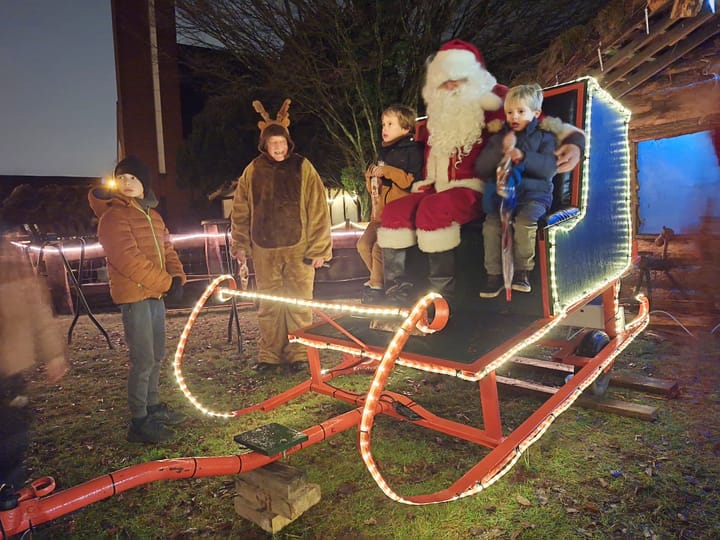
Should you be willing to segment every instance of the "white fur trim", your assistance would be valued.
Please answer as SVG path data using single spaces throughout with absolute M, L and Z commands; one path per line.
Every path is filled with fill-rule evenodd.
M 496 94 L 492 92 L 488 92 L 480 97 L 479 103 L 485 111 L 495 111 L 499 109 L 503 106 L 503 100 Z
M 562 122 L 559 118 L 547 116 L 549 117 L 544 117 L 540 124 L 540 128 L 554 134 L 560 144 L 566 137 L 575 132 L 585 135 L 584 131 L 577 127 L 571 124 Z
M 382 227 L 380 227 L 377 232 L 377 239 L 378 245 L 383 248 L 388 248 L 401 249 L 413 246 L 417 243 L 417 236 L 415 231 L 411 229 L 393 229 Z
M 448 180 L 448 169 L 450 161 L 448 156 L 442 153 L 435 147 L 431 147 L 430 151 L 427 157 L 426 164 L 426 177 L 433 179 L 436 185 L 436 191 L 438 185 L 446 184 Z
M 429 231 L 419 229 L 417 232 L 418 245 L 421 251 L 428 253 L 436 253 L 450 250 L 456 247 L 460 244 L 460 226 L 454 221 L 450 226 L 440 229 Z
M 444 83 L 451 80 L 471 80 L 475 89 L 481 94 L 491 93 L 498 82 L 478 61 L 473 53 L 467 50 L 459 49 L 449 49 L 447 50 L 439 51 L 428 65 L 426 71 L 426 81 L 423 92 L 423 97 L 428 101 L 426 93 L 438 88 Z
M 488 122 L 486 126 L 489 133 L 495 133 L 499 132 L 502 128 L 504 124 L 503 120 L 498 119 L 494 119 L 489 122 Z
M 411 192 L 414 193 L 422 192 L 424 191 L 423 187 L 432 186 L 435 182 L 434 178 L 431 180 L 424 180 L 416 182 L 413 183 L 411 187 Z
M 469 178 L 469 179 L 438 181 L 436 182 L 435 187 L 436 191 L 440 192 L 455 188 L 468 188 L 474 191 L 482 193 L 484 192 L 484 182 L 479 178 Z

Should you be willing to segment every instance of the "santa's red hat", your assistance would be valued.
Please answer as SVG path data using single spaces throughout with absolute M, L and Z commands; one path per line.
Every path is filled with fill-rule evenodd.
M 482 102 L 484 110 L 496 110 L 502 106 L 502 99 L 492 94 L 493 88 L 497 85 L 497 81 L 485 68 L 483 56 L 477 48 L 472 44 L 459 39 L 455 39 L 442 45 L 427 66 L 425 85 L 423 89 L 423 96 L 427 101 L 434 91 L 447 81 L 467 81 L 479 94 L 483 94 Z
M 453 51 L 467 51 L 471 53 L 479 64 L 484 67 L 485 65 L 484 59 L 480 51 L 472 44 L 459 39 L 454 39 L 442 45 L 438 52 L 455 50 Z

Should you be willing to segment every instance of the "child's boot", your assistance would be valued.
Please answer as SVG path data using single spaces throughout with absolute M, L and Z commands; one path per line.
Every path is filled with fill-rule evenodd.
M 186 421 L 187 417 L 183 414 L 170 408 L 166 403 L 160 403 L 155 405 L 148 405 L 147 408 L 148 415 L 153 416 L 163 424 L 173 426 L 178 425 Z
M 175 432 L 166 426 L 153 415 L 148 415 L 142 418 L 133 418 L 130 423 L 126 439 L 130 442 L 136 442 L 156 444 L 171 441 L 175 436 Z

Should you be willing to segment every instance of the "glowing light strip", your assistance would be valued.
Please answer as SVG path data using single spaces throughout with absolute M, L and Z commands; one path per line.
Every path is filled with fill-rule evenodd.
M 371 432 L 376 412 L 375 408 L 394 363 L 400 363 L 400 353 L 414 328 L 425 325 L 427 321 L 427 310 L 430 304 L 436 304 L 436 314 L 447 312 L 447 303 L 437 293 L 430 293 L 416 303 L 410 312 L 400 309 L 389 309 L 397 315 L 405 315 L 405 319 L 382 356 L 376 369 L 372 383 L 366 397 L 359 428 L 359 445 L 362 458 L 373 479 L 386 496 L 398 502 L 410 505 L 424 505 L 452 501 L 479 493 L 497 481 L 513 467 L 524 451 L 540 438 L 560 414 L 569 408 L 584 390 L 598 377 L 647 325 L 649 321 L 649 302 L 643 295 L 637 295 L 641 307 L 636 318 L 624 328 L 625 337 L 616 350 L 599 365 L 594 375 L 581 382 L 565 400 L 549 413 L 547 418 L 517 445 L 514 453 L 508 455 L 496 470 L 466 490 L 456 495 L 426 502 L 419 502 L 405 498 L 396 493 L 383 478 L 371 453 Z M 190 392 L 182 376 L 181 362 L 189 333 L 201 309 L 221 282 L 228 281 L 235 284 L 233 276 L 223 275 L 213 280 L 196 304 L 180 337 L 173 365 L 175 376 L 179 386 L 191 403 L 206 415 L 229 418 L 236 416 L 238 411 L 228 412 L 215 411 L 204 406 Z M 292 304 L 353 311 L 357 309 L 374 310 L 372 308 L 315 302 L 229 289 L 223 289 L 218 292 L 225 296 L 233 295 L 258 298 Z M 555 325 L 551 323 L 491 364 L 481 373 L 473 377 L 461 376 L 469 380 L 478 379 L 492 370 L 490 366 L 502 363 L 514 355 L 514 351 L 538 339 Z M 322 348 L 330 348 L 359 356 L 357 349 L 320 343 L 296 337 L 295 341 Z M 441 329 L 446 324 L 447 319 L 435 322 L 425 329 L 432 332 Z M 371 360 L 377 361 L 380 355 L 368 352 L 360 353 Z M 406 361 L 404 365 L 413 366 L 416 362 Z
M 423 363 L 399 356 L 396 361 L 397 364 L 427 372 L 451 376 L 471 382 L 476 382 L 498 369 L 506 362 L 519 354 L 522 350 L 538 341 L 563 321 L 568 315 L 568 309 L 563 309 L 558 316 L 552 319 L 544 326 L 511 348 L 477 372 L 472 372 Z M 294 336 L 291 341 L 296 342 L 319 349 L 333 350 L 356 356 L 361 354 L 357 348 L 324 342 L 307 338 L 301 338 Z M 362 355 L 377 360 L 381 359 L 382 355 L 371 351 L 363 350 Z
M 214 279 L 208 286 L 196 303 L 180 336 L 173 362 L 173 370 L 176 382 L 185 396 L 198 410 L 207 415 L 216 417 L 229 418 L 236 416 L 237 411 L 229 412 L 219 412 L 206 407 L 192 394 L 185 382 L 181 366 L 185 348 L 189 335 L 194 323 L 205 304 L 219 284 L 225 281 L 230 281 L 235 285 L 234 277 L 228 275 L 223 275 Z
M 587 77 L 579 79 L 573 82 L 587 82 L 587 94 L 590 101 L 585 109 L 585 124 L 587 132 L 586 147 L 586 163 L 583 169 L 583 177 L 581 193 L 580 212 L 576 218 L 549 228 L 548 242 L 549 248 L 549 284 L 551 292 L 551 297 L 554 301 L 553 308 L 556 312 L 563 309 L 559 302 L 559 296 L 557 280 L 556 249 L 556 235 L 560 232 L 568 232 L 577 226 L 585 217 L 587 210 L 590 181 L 590 159 L 592 139 L 592 126 L 591 122 L 592 100 L 597 98 L 617 110 L 623 117 L 623 132 L 624 175 L 626 187 L 623 199 L 624 204 L 620 221 L 626 225 L 624 237 L 628 240 L 623 254 L 626 260 L 625 266 L 621 269 L 590 288 L 590 290 L 597 290 L 606 286 L 626 274 L 632 265 L 631 254 L 632 223 L 629 192 L 630 184 L 629 140 L 628 135 L 631 112 L 623 106 L 601 87 L 595 78 Z M 565 306 L 572 306 L 584 296 L 582 293 L 566 302 Z
M 436 302 L 436 313 L 440 312 L 438 306 L 441 302 L 445 304 L 443 309 L 447 310 L 447 304 L 443 298 L 436 293 L 429 293 L 418 301 L 395 333 L 382 358 L 376 370 L 364 403 L 358 434 L 360 453 L 366 467 L 377 484 L 386 495 L 392 499 L 404 502 L 400 496 L 393 491 L 384 479 L 378 468 L 371 451 L 371 435 L 378 399 L 383 390 L 388 377 L 402 349 L 420 320 L 425 316 L 430 305 Z
M 407 308 L 360 305 L 331 303 L 290 297 L 286 297 L 261 293 L 255 291 L 219 288 L 218 295 L 220 301 L 224 301 L 228 300 L 230 296 L 234 296 L 254 300 L 261 300 L 303 307 L 369 316 L 384 317 L 406 317 L 411 312 Z
M 643 297 L 638 315 L 632 324 L 625 326 L 625 338 L 614 352 L 605 359 L 597 368 L 594 376 L 588 378 L 578 385 L 568 397 L 552 411 L 548 415 L 544 421 L 517 446 L 514 455 L 501 464 L 499 470 L 480 481 L 474 486 L 452 498 L 440 502 L 450 501 L 476 494 L 493 484 L 511 469 L 525 451 L 543 435 L 558 416 L 568 409 L 587 388 L 612 364 L 615 359 L 649 323 L 649 301 Z
M 170 235 L 170 240 L 173 245 L 181 244 L 192 241 L 211 239 L 220 240 L 225 240 L 227 234 L 223 233 L 193 233 L 189 234 L 182 234 Z M 62 252 L 67 256 L 78 256 L 83 248 L 79 245 L 67 246 L 66 243 L 83 241 L 84 237 L 59 237 L 56 239 L 48 239 L 47 244 L 59 245 Z M 355 238 L 359 236 L 364 228 L 356 223 L 350 222 L 351 226 L 357 228 L 357 230 L 331 230 L 331 238 Z M 99 257 L 104 255 L 104 251 L 102 245 L 97 241 L 95 236 L 88 236 L 94 241 L 86 243 L 84 248 L 86 257 L 90 256 Z M 45 245 L 39 244 L 34 244 L 12 241 L 11 244 L 19 248 L 28 250 L 34 253 L 39 253 L 45 249 Z M 345 228 L 346 224 L 342 223 L 340 228 Z M 95 255 L 94 251 L 100 251 Z
M 486 489 L 496 482 L 514 466 L 526 450 L 542 437 L 556 419 L 571 406 L 584 391 L 612 364 L 614 360 L 633 340 L 647 325 L 649 321 L 649 301 L 643 297 L 638 315 L 631 325 L 626 326 L 626 333 L 623 340 L 615 351 L 596 367 L 595 373 L 578 384 L 563 402 L 557 405 L 539 425 L 521 441 L 517 445 L 514 452 L 509 453 L 496 469 L 464 491 L 450 497 L 441 497 L 436 500 L 420 502 L 403 497 L 397 493 L 389 486 L 380 473 L 369 452 L 370 436 L 369 430 L 371 424 L 367 427 L 367 431 L 360 430 L 360 450 L 369 472 L 384 494 L 394 501 L 405 504 L 417 506 L 449 502 L 477 494 Z M 367 401 L 363 410 L 363 420 L 370 405 Z M 379 379 L 376 374 L 373 384 Z M 362 454 L 367 451 L 368 457 Z M 384 363 L 388 358 L 383 358 Z M 373 414 L 372 410 L 368 415 Z
M 68 240 L 48 240 L 47 244 L 44 246 L 12 241 L 11 244 L 21 249 L 26 250 L 35 254 L 38 254 L 46 249 L 46 245 L 59 245 L 61 251 L 65 254 L 75 254 L 79 255 L 83 249 L 82 246 L 74 246 L 69 248 L 63 245 L 63 242 L 68 241 L 77 241 L 73 239 Z M 102 247 L 98 242 L 94 242 L 85 246 L 84 250 L 86 258 L 91 253 L 95 251 L 102 251 Z
M 186 383 L 182 370 L 182 360 L 189 335 L 199 314 L 212 294 L 217 290 L 217 300 L 226 302 L 232 295 L 255 300 L 261 300 L 312 308 L 383 317 L 407 317 L 416 311 L 400 308 L 387 308 L 330 303 L 264 294 L 251 291 L 242 291 L 230 288 L 219 287 L 220 283 L 228 281 L 237 286 L 234 277 L 230 275 L 221 275 L 214 279 L 196 302 L 180 336 L 173 362 L 173 370 L 176 382 L 188 401 L 202 413 L 209 416 L 228 418 L 237 416 L 239 410 L 229 411 L 218 411 L 206 406 L 192 394 Z M 445 325 L 438 320 L 428 324 L 426 317 L 426 311 L 422 311 L 420 317 L 416 322 L 416 328 L 425 333 L 432 333 L 442 328 L 440 324 Z M 427 298 L 444 302 L 441 296 L 431 292 Z M 357 349 L 348 349 L 353 355 L 357 355 Z

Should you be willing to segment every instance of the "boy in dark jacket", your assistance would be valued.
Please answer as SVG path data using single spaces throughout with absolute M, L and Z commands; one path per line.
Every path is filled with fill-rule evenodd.
M 378 162 L 369 166 L 366 172 L 366 187 L 371 194 L 372 204 L 372 212 L 371 219 L 357 244 L 357 249 L 363 261 L 370 272 L 370 279 L 365 284 L 365 289 L 362 298 L 362 303 L 376 303 L 385 297 L 385 291 L 382 249 L 377 242 L 377 232 L 381 222 L 382 211 L 386 203 L 403 197 L 409 193 L 413 182 L 421 179 L 423 164 L 423 146 L 413 140 L 416 117 L 416 113 L 412 108 L 401 105 L 391 105 L 383 111 L 381 118 L 382 128 L 382 145 L 378 152 Z
M 494 298 L 504 289 L 502 273 L 501 239 L 502 229 L 498 210 L 499 200 L 495 192 L 496 170 L 500 162 L 509 158 L 517 166 L 522 167 L 522 177 L 516 192 L 517 200 L 513 226 L 514 273 L 511 290 L 522 292 L 531 292 L 528 274 L 534 267 L 535 247 L 538 220 L 548 211 L 552 202 L 553 185 L 552 179 L 557 169 L 557 161 L 554 155 L 556 140 L 553 134 L 540 128 L 538 121 L 541 111 L 543 96 L 541 87 L 536 84 L 515 86 L 508 91 L 504 104 L 506 122 L 502 130 L 491 137 L 475 163 L 475 171 L 478 177 L 486 180 L 483 204 L 487 214 L 483 226 L 484 252 L 484 262 L 488 277 L 486 285 L 480 292 L 481 298 Z
M 120 306 L 126 343 L 129 350 L 128 401 L 131 417 L 127 438 L 130 442 L 159 443 L 171 440 L 176 433 L 166 426 L 181 424 L 186 417 L 160 402 L 158 388 L 161 363 L 165 356 L 166 331 L 165 326 L 165 297 L 170 302 L 179 302 L 186 276 L 179 258 L 170 241 L 169 233 L 160 214 L 155 209 L 159 202 L 151 188 L 150 174 L 146 166 L 135 156 L 128 156 L 117 164 L 114 174 L 117 185 L 115 189 L 98 188 L 91 190 L 88 196 L 91 207 L 98 218 L 98 239 L 103 247 L 107 261 L 111 296 L 114 303 Z

